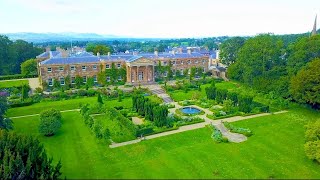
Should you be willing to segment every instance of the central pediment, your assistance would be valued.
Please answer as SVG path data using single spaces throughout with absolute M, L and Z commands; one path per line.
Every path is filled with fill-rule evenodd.
M 146 65 L 153 65 L 154 63 L 153 61 L 144 57 L 140 56 L 135 56 L 131 58 L 126 61 L 128 63 L 126 64 L 133 65 L 143 65 L 141 66 Z

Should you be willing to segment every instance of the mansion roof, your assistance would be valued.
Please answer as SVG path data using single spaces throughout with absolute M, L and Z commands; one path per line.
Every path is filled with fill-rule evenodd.
M 71 57 L 61 57 L 61 56 L 56 50 L 54 54 L 53 52 L 52 54 L 53 50 L 50 55 L 44 53 L 36 57 L 47 57 L 49 56 L 50 58 L 41 62 L 41 65 L 58 64 L 69 64 L 90 63 L 97 63 L 101 61 L 120 61 L 133 62 L 141 58 L 152 59 L 150 60 L 173 59 L 177 59 L 198 58 L 207 58 L 208 56 L 196 52 L 188 53 L 178 53 L 174 54 L 170 53 L 160 53 L 157 55 L 150 53 L 134 55 L 130 54 L 106 55 L 99 56 L 95 56 L 87 52 L 83 52 L 82 54 L 75 55 Z

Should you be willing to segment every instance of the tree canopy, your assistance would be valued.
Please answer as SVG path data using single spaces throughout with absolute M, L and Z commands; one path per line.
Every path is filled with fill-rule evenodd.
M 294 75 L 303 67 L 309 62 L 314 59 L 320 57 L 320 35 L 316 35 L 316 36 L 300 38 L 298 41 L 290 46 L 289 47 L 288 68 L 288 72 L 291 76 Z
M 320 65 L 320 58 L 317 58 L 308 63 L 307 66 L 300 70 L 297 74 L 297 75 L 293 76 L 290 85 L 290 91 L 294 99 L 298 102 L 303 103 L 307 103 L 316 106 L 320 106 L 320 69 L 319 71 Z
M 0 129 L 0 158 L 1 156 L 0 165 L 0 179 L 58 179 L 61 174 L 60 170 L 61 168 L 61 162 L 59 161 L 56 166 L 52 164 L 53 160 L 52 158 L 48 158 L 45 150 L 42 144 L 40 144 L 40 141 L 30 136 L 23 135 L 19 135 L 13 132 L 8 132 Z
M 99 53 L 101 54 L 99 55 L 104 55 L 108 54 L 109 51 L 111 53 L 112 52 L 112 48 L 108 46 L 100 44 L 98 44 L 88 43 L 86 47 L 86 51 L 89 52 L 93 52 L 96 56 L 98 52 Z
M 27 60 L 22 63 L 21 64 L 21 74 L 24 75 L 37 75 L 38 71 L 37 73 L 37 61 L 34 59 L 30 59 L 28 60 Z
M 243 46 L 245 42 L 245 38 L 241 37 L 233 37 L 223 42 L 220 46 L 220 57 L 223 64 L 229 65 L 233 63 L 237 60 L 239 49 Z
M 26 60 L 32 58 L 34 58 L 42 52 L 43 52 L 43 49 L 38 48 L 33 45 L 33 43 L 29 43 L 25 41 L 22 40 L 12 41 L 6 36 L 4 36 L 0 35 L 0 75 L 19 74 L 21 73 L 20 68 L 20 64 Z
M 13 129 L 13 124 L 11 120 L 5 116 L 7 109 L 8 111 L 9 105 L 8 106 L 7 101 L 4 97 L 0 97 L 0 129 L 9 130 Z

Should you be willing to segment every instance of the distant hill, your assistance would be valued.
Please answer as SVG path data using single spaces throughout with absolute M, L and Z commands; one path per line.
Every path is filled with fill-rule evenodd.
M 129 37 L 124 37 L 113 35 L 102 35 L 94 33 L 76 33 L 72 32 L 56 33 L 38 33 L 23 32 L 19 33 L 11 33 L 3 34 L 7 36 L 12 40 L 15 40 L 20 39 L 31 42 L 39 42 L 58 41 L 68 41 L 72 40 L 79 41 L 84 40 L 82 41 L 89 40 L 99 40 L 114 39 L 118 39 L 131 38 Z

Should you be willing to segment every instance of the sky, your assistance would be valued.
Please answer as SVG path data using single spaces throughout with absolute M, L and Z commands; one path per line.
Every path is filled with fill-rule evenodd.
M 53 32 L 54 33 L 67 32 L 90 33 L 131 37 L 177 38 L 192 37 L 235 36 L 255 35 L 261 33 L 287 34 L 296 33 L 304 33 L 312 30 L 313 25 L 316 13 L 320 16 L 320 0 L 0 0 L 0 33 L 30 32 L 41 33 Z

